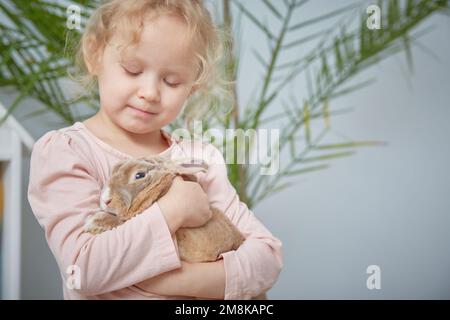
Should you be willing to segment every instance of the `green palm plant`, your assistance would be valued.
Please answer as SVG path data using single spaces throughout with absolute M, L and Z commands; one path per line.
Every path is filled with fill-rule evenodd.
M 281 24 L 278 30 L 271 29 L 248 9 L 243 1 L 222 0 L 221 5 L 223 19 L 219 22 L 220 28 L 235 35 L 232 39 L 223 40 L 227 52 L 222 62 L 222 69 L 229 80 L 236 81 L 240 58 L 239 46 L 241 20 L 246 19 L 254 25 L 266 39 L 270 49 L 266 57 L 256 51 L 252 52 L 264 68 L 264 74 L 256 97 L 242 109 L 239 103 L 236 85 L 231 89 L 233 98 L 213 103 L 231 106 L 232 111 L 224 115 L 209 114 L 202 129 L 215 128 L 240 128 L 244 130 L 256 130 L 267 124 L 282 123 L 283 128 L 277 148 L 279 154 L 284 151 L 289 154 L 289 160 L 276 175 L 258 175 L 259 165 L 227 163 L 230 180 L 244 202 L 251 208 L 264 199 L 292 185 L 291 177 L 327 168 L 329 160 L 352 155 L 358 147 L 380 145 L 375 141 L 345 141 L 333 144 L 324 144 L 323 139 L 330 131 L 330 117 L 349 111 L 330 109 L 333 99 L 353 92 L 371 84 L 373 79 L 350 85 L 350 81 L 367 68 L 400 51 L 405 51 L 410 67 L 412 65 L 411 46 L 424 31 L 415 32 L 418 26 L 436 12 L 449 13 L 449 0 L 381 0 L 376 3 L 381 10 L 382 29 L 369 30 L 366 25 L 368 3 L 358 3 L 340 8 L 304 21 L 298 21 L 294 14 L 300 8 L 305 9 L 306 0 L 260 0 L 259 5 L 263 6 Z M 38 0 L 33 1 L 5 0 L 0 3 L 0 27 L 1 36 L 0 49 L 0 87 L 14 88 L 19 93 L 0 123 L 27 97 L 32 97 L 41 102 L 44 108 L 32 111 L 28 116 L 35 116 L 44 112 L 53 112 L 68 124 L 82 120 L 70 107 L 73 101 L 64 92 L 61 82 L 74 65 L 73 59 L 67 54 L 79 38 L 81 30 L 66 28 L 68 5 L 80 6 L 81 26 L 100 1 L 90 0 L 70 0 L 62 1 Z M 306 79 L 308 92 L 300 101 L 292 96 L 288 102 L 279 96 L 281 91 L 296 78 L 302 76 Z M 293 61 L 282 61 L 281 53 L 315 42 L 315 46 L 310 52 Z M 77 101 L 94 112 L 98 110 L 98 96 L 85 95 Z M 333 18 L 341 18 L 320 32 L 305 33 L 306 27 L 317 25 Z M 350 30 L 351 22 L 345 20 L 350 12 L 354 18 L 354 11 L 359 12 L 360 22 L 359 26 Z M 177 128 L 183 125 L 184 114 L 170 127 Z M 251 139 L 245 142 L 244 150 L 251 150 L 255 147 Z M 231 13 L 234 5 L 238 13 L 236 27 Z M 282 112 L 270 115 L 271 106 L 277 106 Z M 288 34 L 298 36 L 298 40 L 287 42 Z M 317 120 L 321 121 L 321 131 L 315 135 Z M 196 101 L 190 101 L 184 110 L 189 110 Z M 234 158 L 242 150 L 234 149 Z

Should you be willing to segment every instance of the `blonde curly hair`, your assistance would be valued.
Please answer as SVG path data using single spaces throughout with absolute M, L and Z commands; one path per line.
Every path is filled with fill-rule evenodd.
M 92 14 L 87 22 L 85 29 L 75 49 L 75 59 L 76 71 L 72 75 L 69 71 L 69 77 L 79 83 L 83 89 L 93 96 L 98 90 L 97 78 L 88 69 L 87 58 L 96 63 L 101 58 L 105 47 L 114 34 L 115 30 L 120 30 L 129 35 L 129 40 L 122 50 L 129 46 L 139 42 L 144 22 L 164 14 L 176 15 L 182 18 L 187 25 L 188 31 L 188 39 L 192 42 L 198 65 L 198 73 L 193 85 L 198 89 L 189 99 L 189 103 L 185 109 L 185 123 L 202 117 L 211 112 L 223 111 L 224 105 L 229 105 L 229 109 L 224 112 L 229 113 L 232 109 L 231 86 L 234 82 L 225 79 L 223 61 L 225 44 L 230 42 L 231 36 L 215 26 L 210 14 L 204 5 L 202 0 L 103 0 L 101 4 Z

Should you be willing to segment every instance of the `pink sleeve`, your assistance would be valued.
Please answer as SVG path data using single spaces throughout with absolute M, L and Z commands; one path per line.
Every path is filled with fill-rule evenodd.
M 235 189 L 229 181 L 225 162 L 222 154 L 214 145 L 208 144 L 212 148 L 209 169 L 202 182 L 204 188 L 212 206 L 222 210 L 245 236 L 246 240 L 236 251 L 231 251 L 223 254 L 226 277 L 225 299 L 250 299 L 271 288 L 277 279 L 283 265 L 281 241 L 272 235 L 267 229 L 255 216 L 245 203 L 241 202 Z
M 157 275 L 180 267 L 181 264 L 166 222 L 159 207 L 156 203 L 141 214 L 114 229 L 95 236 L 82 232 L 86 217 L 98 211 L 99 198 L 101 190 L 90 162 L 80 149 L 68 135 L 57 131 L 50 131 L 37 141 L 32 151 L 28 192 L 28 198 L 32 209 L 39 223 L 44 229 L 48 244 L 56 259 L 62 274 L 67 277 L 66 271 L 72 264 L 79 267 L 81 282 L 79 293 L 88 296 L 97 295 L 124 288 Z

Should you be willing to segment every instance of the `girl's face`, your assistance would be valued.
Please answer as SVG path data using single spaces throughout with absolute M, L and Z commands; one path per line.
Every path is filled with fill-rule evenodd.
M 117 125 L 130 132 L 141 134 L 152 132 L 158 130 L 173 121 L 178 115 L 186 100 L 193 91 L 193 84 L 197 71 L 194 55 L 188 41 L 184 38 L 187 33 L 187 27 L 181 19 L 174 16 L 162 15 L 151 22 L 147 22 L 144 26 L 139 43 L 135 46 L 130 46 L 121 54 L 120 46 L 124 44 L 119 34 L 114 36 L 104 50 L 102 59 L 97 74 L 99 86 L 101 112 Z

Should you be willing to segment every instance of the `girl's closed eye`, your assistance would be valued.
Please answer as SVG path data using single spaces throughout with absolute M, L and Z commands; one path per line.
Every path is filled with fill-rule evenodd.
M 178 87 L 181 83 L 180 83 L 173 81 L 169 81 L 166 79 L 164 79 L 164 82 L 169 86 L 174 88 Z
M 122 65 L 122 69 L 129 75 L 133 76 L 137 76 L 143 72 L 138 71 L 140 72 L 138 72 L 132 71 L 128 69 Z
M 143 72 L 134 72 L 129 70 L 123 66 L 122 65 L 123 70 L 129 75 L 135 77 L 141 74 Z M 182 83 L 170 82 L 165 79 L 164 80 L 164 81 L 168 86 L 173 87 L 177 87 Z

